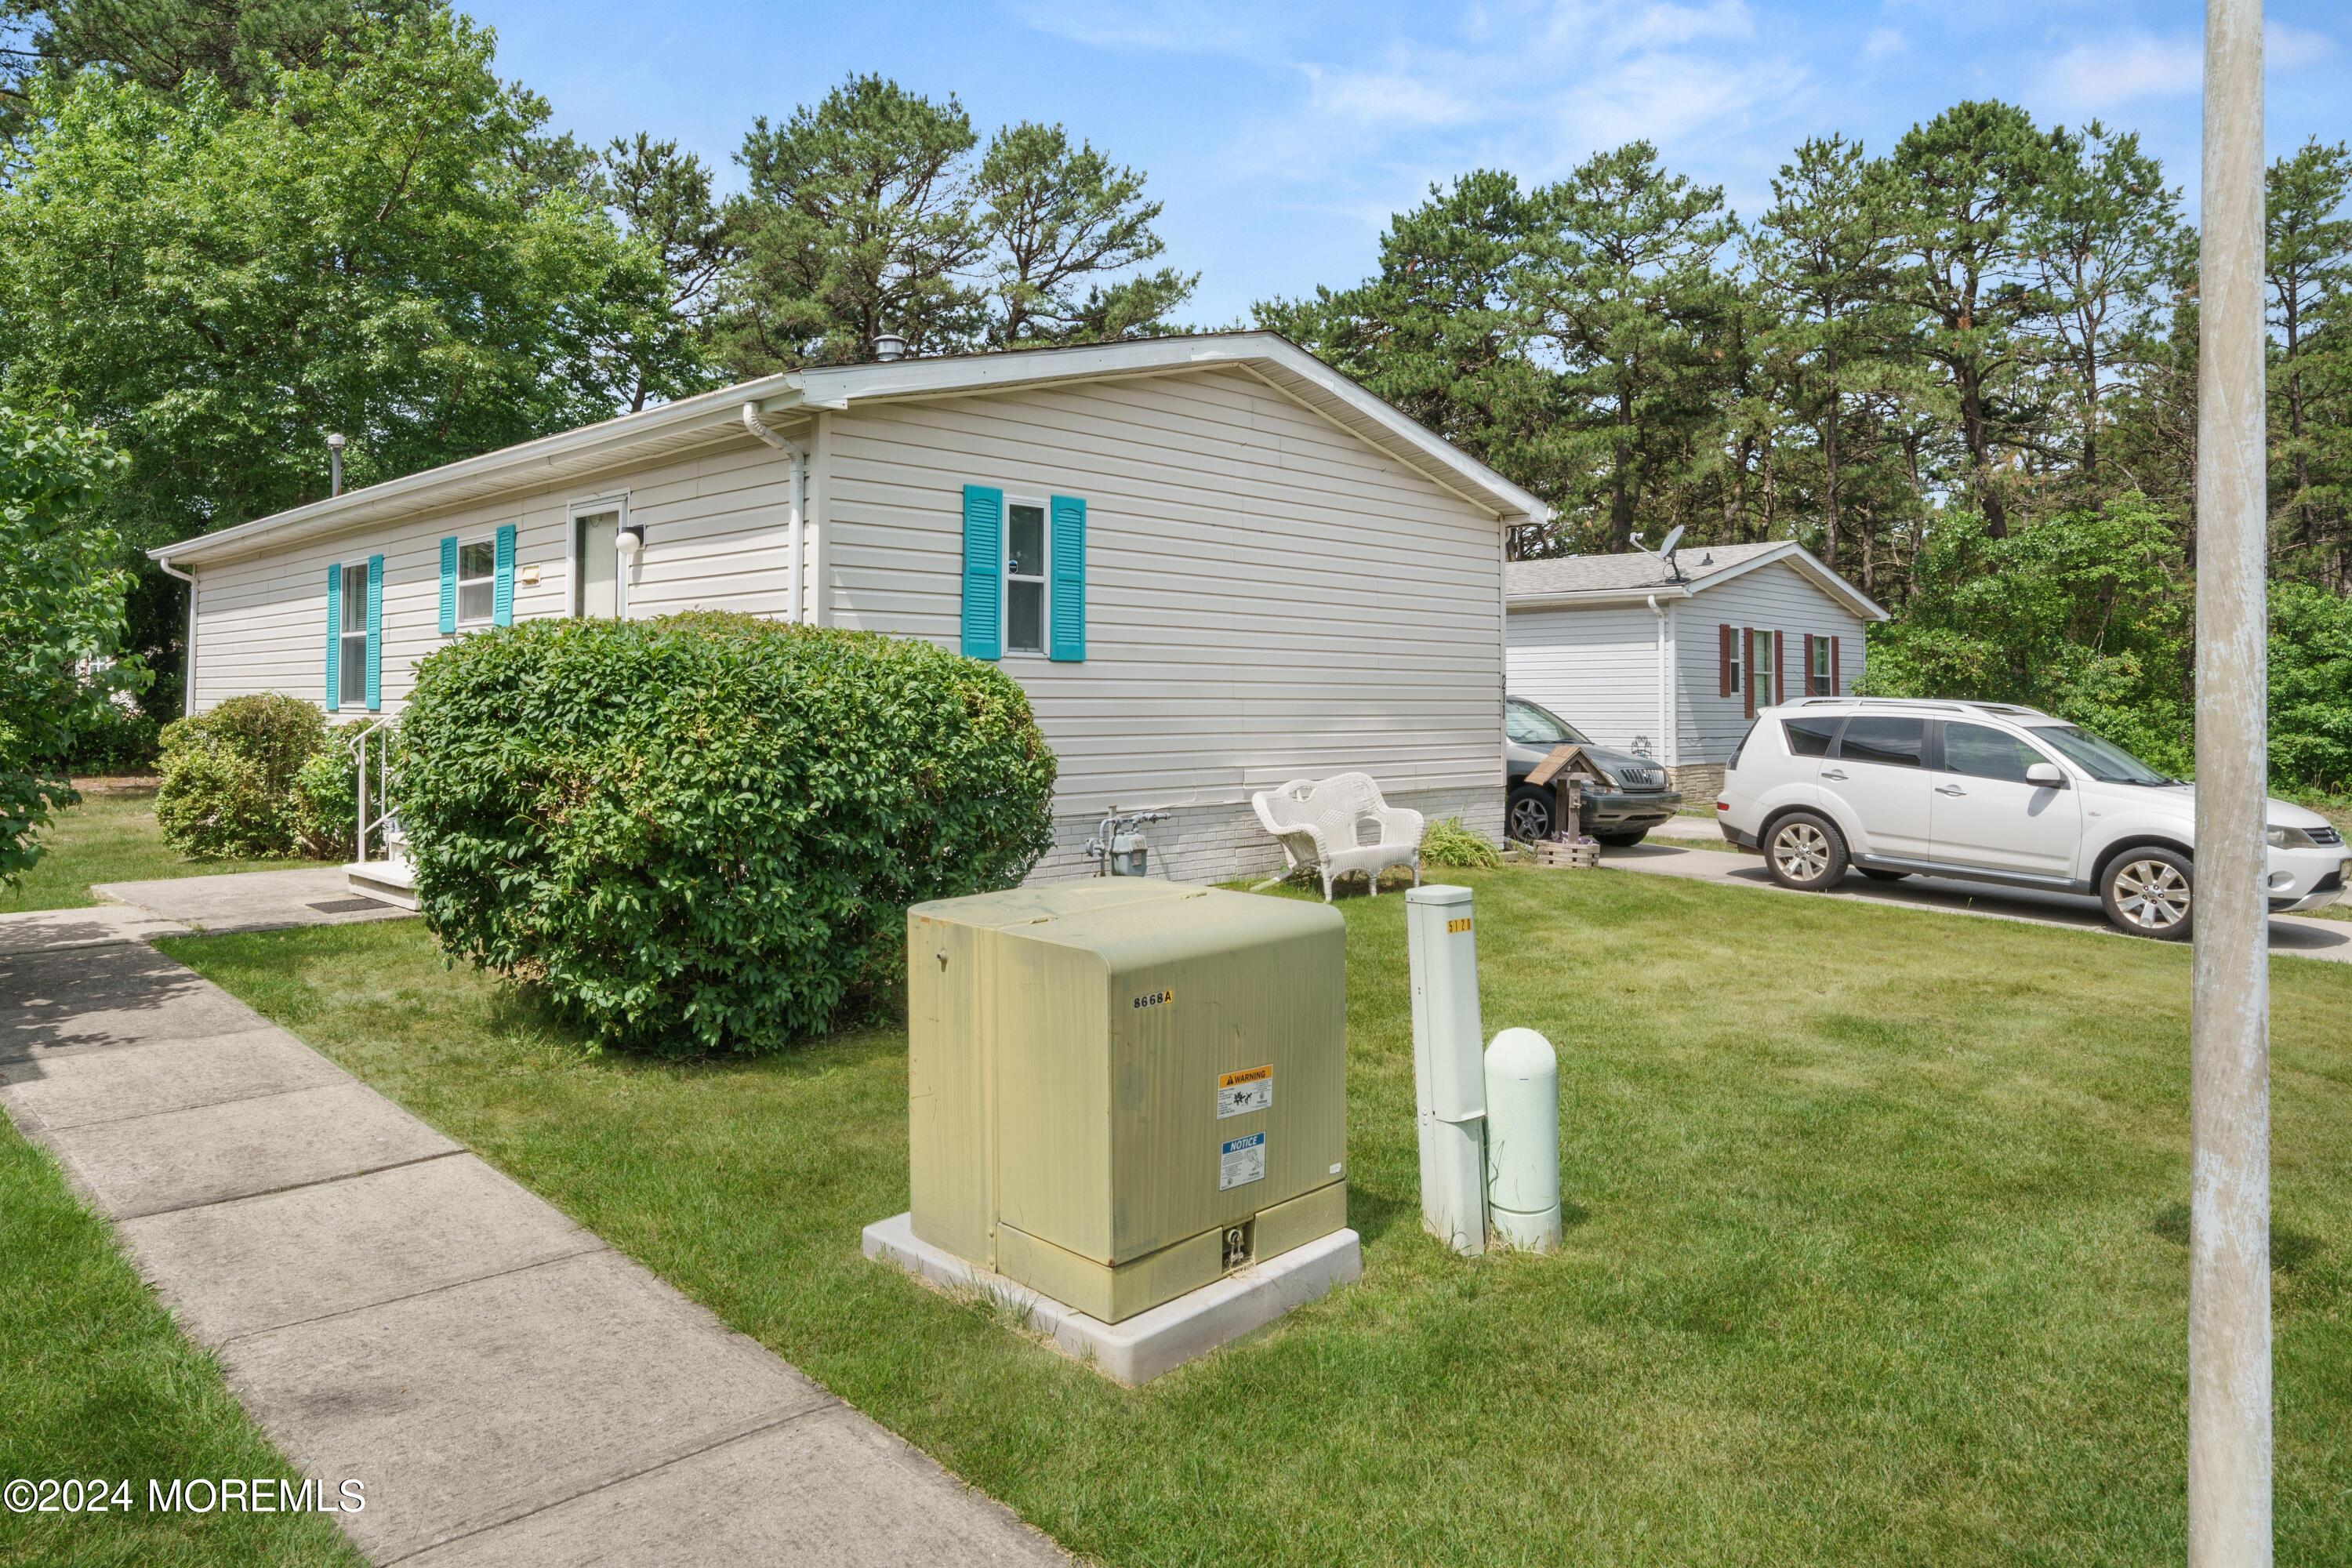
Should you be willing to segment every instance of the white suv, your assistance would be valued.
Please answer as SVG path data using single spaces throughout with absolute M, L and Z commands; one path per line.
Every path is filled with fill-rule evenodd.
M 1999 703 L 1813 697 L 1762 710 L 1731 760 L 1717 815 L 1721 831 L 1737 847 L 1763 854 L 1771 876 L 1785 887 L 1815 891 L 1842 880 L 1850 866 L 1876 879 L 1930 874 L 2099 897 L 2112 923 L 2128 932 L 2180 941 L 2192 933 L 2193 791 L 2091 732 L 2032 709 Z M 2267 809 L 2268 891 L 2273 913 L 2321 908 L 2342 897 L 2352 869 L 2341 835 L 2319 814 L 2273 799 Z

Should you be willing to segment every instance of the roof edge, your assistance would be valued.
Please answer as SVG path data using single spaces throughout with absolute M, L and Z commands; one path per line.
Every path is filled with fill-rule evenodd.
M 1253 331 L 1135 340 L 1091 345 L 913 359 L 789 372 L 748 381 L 430 468 L 151 550 L 147 555 L 161 563 L 195 563 L 247 550 L 279 538 L 305 538 L 366 524 L 386 507 L 428 509 L 436 496 L 477 481 L 490 484 L 488 495 L 527 487 L 551 460 L 580 457 L 698 423 L 731 426 L 739 405 L 756 402 L 764 414 L 846 409 L 855 402 L 987 392 L 1123 374 L 1169 374 L 1192 369 L 1270 364 L 1339 401 L 1480 494 L 1501 520 L 1540 523 L 1551 515 L 1546 503 L 1278 333 Z

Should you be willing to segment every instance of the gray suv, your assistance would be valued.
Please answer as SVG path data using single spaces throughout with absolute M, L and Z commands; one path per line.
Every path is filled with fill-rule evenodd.
M 1507 832 L 1514 840 L 1550 837 L 1555 828 L 1556 796 L 1552 786 L 1528 786 L 1528 774 L 1561 743 L 1576 743 L 1610 780 L 1607 789 L 1586 788 L 1578 831 L 1606 846 L 1623 847 L 1640 843 L 1650 829 L 1672 816 L 1682 797 L 1668 786 L 1666 769 L 1655 762 L 1597 746 L 1562 719 L 1531 701 L 1507 696 L 1505 710 L 1505 754 L 1507 772 Z

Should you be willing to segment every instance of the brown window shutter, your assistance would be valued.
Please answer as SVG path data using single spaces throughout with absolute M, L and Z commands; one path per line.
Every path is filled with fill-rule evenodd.
M 1803 660 L 1801 691 L 1806 696 L 1821 695 L 1815 689 L 1813 674 L 1816 638 L 1813 634 L 1803 634 Z
M 1734 629 L 1729 624 L 1719 624 L 1719 696 L 1728 698 L 1732 693 L 1732 669 L 1734 656 Z
M 1774 689 L 1772 700 L 1776 704 L 1785 700 L 1785 673 L 1784 639 L 1780 631 L 1775 630 L 1768 634 L 1771 637 L 1774 651 Z
M 1830 640 L 1831 653 L 1831 696 L 1842 695 L 1842 678 L 1840 668 L 1841 639 L 1833 636 Z

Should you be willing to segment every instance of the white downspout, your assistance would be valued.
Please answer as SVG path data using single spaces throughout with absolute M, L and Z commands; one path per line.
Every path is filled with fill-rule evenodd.
M 159 559 L 155 563 L 168 575 L 186 583 L 190 588 L 184 655 L 184 715 L 193 713 L 195 674 L 197 616 L 196 613 L 197 580 L 195 576 Z
M 1667 634 L 1667 614 L 1654 593 L 1645 596 L 1647 605 L 1655 618 L 1656 633 L 1656 658 L 1657 713 L 1659 728 L 1657 760 L 1662 768 L 1668 767 L 1673 749 L 1671 740 L 1671 695 L 1669 661 L 1670 654 Z
M 768 446 L 789 453 L 788 501 L 788 619 L 795 625 L 803 622 L 803 574 L 805 548 L 803 490 L 807 454 L 800 445 L 769 428 L 761 418 L 757 403 L 747 401 L 741 405 L 740 417 L 746 431 Z

